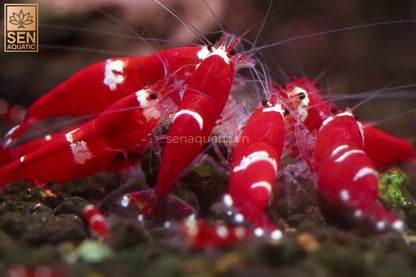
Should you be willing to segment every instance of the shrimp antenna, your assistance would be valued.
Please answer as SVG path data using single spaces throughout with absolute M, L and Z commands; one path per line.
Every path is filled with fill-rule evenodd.
M 140 39 L 145 45 L 151 49 L 153 49 L 153 48 L 144 38 L 140 36 L 140 34 L 131 27 L 124 22 L 118 18 L 112 15 L 100 8 L 96 6 L 92 6 L 92 7 L 112 20 L 124 28 L 129 31 Z M 142 27 L 149 33 L 150 33 L 143 25 Z
M 119 33 L 104 31 L 96 29 L 84 28 L 81 27 L 67 26 L 56 25 L 44 23 L 40 23 L 39 25 L 45 27 L 58 29 L 65 30 L 76 31 L 90 33 L 104 35 L 112 37 L 123 38 L 135 40 L 141 40 L 144 38 L 141 38 L 136 35 L 121 34 Z M 192 43 L 187 43 L 179 41 L 169 40 L 150 37 L 151 38 L 146 38 L 146 41 L 170 43 L 174 44 L 175 45 L 188 45 L 190 44 L 196 46 L 200 44 Z M 150 33 L 147 29 L 146 31 L 150 34 Z M 142 24 L 141 26 L 146 29 Z
M 186 20 L 181 18 L 177 13 L 177 12 L 170 8 L 165 5 L 158 0 L 154 0 L 155 2 L 170 14 L 177 20 L 188 28 L 191 32 L 195 34 L 200 42 L 205 45 L 210 44 L 207 38 L 206 38 L 198 31 L 196 27 L 192 25 L 189 21 Z
M 207 2 L 207 0 L 203 0 L 203 1 L 205 5 L 208 9 L 215 19 L 218 25 L 223 32 L 224 32 L 225 29 L 224 29 L 222 24 L 221 24 L 220 20 L 216 14 L 214 12 Z M 228 7 L 228 1 L 226 1 L 227 5 Z
M 397 114 L 390 117 L 388 117 L 378 121 L 374 121 L 370 123 L 366 122 L 366 124 L 372 126 L 376 126 L 385 122 L 386 122 L 397 119 L 398 118 L 411 114 L 416 112 L 416 108 L 415 108 L 402 113 Z
M 263 30 L 266 23 L 266 22 L 270 16 L 287 4 L 290 0 L 287 0 L 277 7 L 272 11 L 271 10 L 270 12 L 273 1 L 270 1 L 270 6 L 265 15 L 263 19 L 257 22 L 250 27 L 242 34 L 240 35 L 243 37 L 249 33 L 254 27 L 255 26 L 261 23 L 262 27 L 260 27 L 260 32 L 259 30 L 258 35 L 253 43 L 255 45 L 256 45 L 259 35 L 262 31 Z
M 357 104 L 353 107 L 350 109 L 354 112 L 357 108 L 361 106 L 367 102 L 375 98 L 376 97 L 385 90 L 393 83 L 391 82 L 390 82 L 383 88 L 375 92 L 374 94 L 367 98 L 363 100 Z
M 273 1 L 270 1 L 267 9 L 266 14 L 264 18 L 261 22 L 260 30 L 258 32 L 253 42 L 253 47 L 255 47 L 259 39 L 261 34 L 264 29 L 267 19 L 271 11 L 272 5 L 273 5 Z
M 63 50 L 68 50 L 84 52 L 88 52 L 97 53 L 105 55 L 116 56 L 124 56 L 128 53 L 124 52 L 114 51 L 98 49 L 96 48 L 81 47 L 73 46 L 62 45 L 44 44 L 39 44 L 40 48 L 45 49 L 49 49 L 58 50 L 56 49 Z
M 224 1 L 226 2 L 227 8 L 230 14 L 231 20 L 233 21 L 231 21 L 233 25 L 233 30 L 237 31 L 237 25 L 235 20 L 234 13 L 233 13 L 230 5 L 229 0 Z M 244 35 L 236 34 L 240 37 L 241 37 Z
M 351 26 L 325 31 L 309 34 L 301 35 L 297 36 L 273 43 L 259 47 L 255 49 L 257 51 L 284 44 L 290 42 L 302 39 L 314 37 L 331 34 L 346 31 L 356 30 L 364 28 L 380 26 L 386 25 L 397 24 L 416 23 L 416 20 L 412 19 L 407 19 L 409 20 L 401 20 L 391 21 L 377 22 L 366 24 L 359 25 L 355 26 Z M 246 53 L 243 54 L 247 54 L 251 51 L 255 51 L 251 50 Z
M 327 74 L 330 70 L 332 68 L 339 62 L 340 58 L 339 57 L 335 59 L 333 60 L 335 61 L 333 61 L 323 69 L 321 73 L 320 73 L 314 78 L 312 79 L 315 80 L 321 80 L 323 76 L 327 76 Z
M 367 95 L 375 94 L 374 90 L 370 90 L 372 91 L 368 91 L 354 94 L 354 95 L 345 94 L 341 95 L 333 95 L 330 97 L 323 95 L 323 99 L 334 102 L 346 99 L 362 99 L 370 97 Z M 382 94 L 378 94 L 378 98 L 395 98 L 397 97 L 397 93 L 392 93 L 384 92 L 388 90 L 386 89 L 382 89 L 383 93 Z M 388 91 L 403 89 L 413 88 L 416 87 L 416 84 L 407 84 L 409 85 L 405 85 L 394 87 L 389 88 Z M 408 92 L 404 93 L 401 93 L 400 97 L 409 98 L 414 98 L 416 97 L 416 93 L 412 92 Z
M 269 82 L 267 77 L 270 75 L 268 71 L 264 65 L 260 62 L 258 58 L 255 59 L 256 65 L 259 65 L 261 72 L 260 74 L 258 71 L 257 69 L 256 71 L 255 65 L 250 66 L 250 73 L 252 77 L 252 79 L 258 79 L 263 91 L 264 92 L 266 97 L 269 97 L 269 91 L 270 82 Z M 264 58 L 262 53 L 260 53 L 261 57 Z M 247 40 L 246 42 L 250 44 L 249 40 L 248 42 Z
M 153 49 L 153 47 L 148 43 L 149 42 L 142 37 L 141 37 L 139 33 L 122 21 L 114 16 L 106 12 L 102 9 L 98 7 L 93 6 L 94 8 L 115 22 L 119 24 L 126 29 L 138 37 L 140 41 L 142 41 L 149 49 Z M 159 59 L 162 62 L 165 74 L 165 76 L 168 72 L 168 70 L 166 64 L 166 60 L 161 57 L 157 51 L 155 51 L 155 54 Z M 150 33 L 146 27 L 142 26 L 146 31 L 146 32 Z

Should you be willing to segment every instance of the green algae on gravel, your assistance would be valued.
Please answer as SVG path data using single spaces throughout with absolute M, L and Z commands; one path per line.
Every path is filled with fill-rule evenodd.
M 405 182 L 406 182 L 404 174 L 396 170 L 390 170 L 379 178 L 379 196 L 387 208 L 405 208 L 414 205 L 414 201 L 411 197 L 405 186 Z

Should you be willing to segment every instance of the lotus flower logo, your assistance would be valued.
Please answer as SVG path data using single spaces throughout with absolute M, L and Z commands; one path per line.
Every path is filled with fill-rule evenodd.
M 25 13 L 24 14 L 23 10 L 20 10 L 20 11 L 18 14 L 14 12 L 12 13 L 14 14 L 9 17 L 9 23 L 14 25 L 18 25 L 18 28 L 22 28 L 25 29 L 25 26 L 23 25 L 29 25 L 33 23 L 33 16 L 31 16 L 29 12 Z

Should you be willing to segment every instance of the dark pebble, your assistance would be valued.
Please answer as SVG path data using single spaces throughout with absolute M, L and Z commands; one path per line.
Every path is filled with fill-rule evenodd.
M 408 226 L 413 229 L 416 230 L 416 205 L 409 210 L 407 211 L 406 215 L 406 219 L 405 219 Z
M 298 244 L 294 235 L 287 233 L 283 237 L 281 243 L 277 245 L 269 244 L 264 244 L 260 250 L 262 260 L 267 263 L 273 266 L 277 266 L 285 264 L 292 263 L 298 260 L 304 256 L 304 252 Z
M 129 248 L 142 243 L 147 240 L 144 229 L 138 221 L 134 219 L 124 219 L 122 220 L 116 220 L 111 226 L 110 233 L 111 231 L 111 238 L 110 243 L 112 247 L 118 249 Z
M 303 192 L 300 192 L 296 193 L 292 193 L 291 195 L 279 198 L 279 199 L 274 200 L 271 206 L 284 218 L 286 218 L 290 216 L 295 214 L 302 213 L 306 210 L 309 205 L 308 201 L 304 195 L 303 196 Z
M 41 213 L 35 213 L 29 218 L 27 218 L 27 224 L 21 239 L 26 243 L 30 245 L 37 245 L 45 243 L 55 243 L 69 240 L 72 241 L 79 242 L 87 237 L 84 225 L 81 219 L 76 214 L 62 214 L 55 217 L 50 213 L 39 212 Z
M 13 212 L 5 212 L 0 218 L 0 229 L 7 233 L 9 235 L 14 238 L 18 238 L 23 232 L 25 229 L 25 222 L 24 218 L 21 214 Z
M 63 200 L 54 210 L 54 215 L 67 214 L 74 214 L 80 217 L 81 218 L 83 218 L 83 208 L 88 204 L 87 200 L 77 196 L 73 197 L 69 197 L 64 199 Z

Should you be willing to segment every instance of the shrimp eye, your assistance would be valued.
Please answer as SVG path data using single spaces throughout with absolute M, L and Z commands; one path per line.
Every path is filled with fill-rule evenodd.
M 207 48 L 209 52 L 212 52 L 213 50 L 213 46 L 211 45 L 207 45 Z
M 298 95 L 299 99 L 303 100 L 304 99 L 306 98 L 306 94 L 304 92 L 300 92 Z
M 148 80 L 144 82 L 143 86 L 146 86 L 151 84 L 152 83 Z
M 337 113 L 338 110 L 337 107 L 331 107 L 331 111 L 333 114 Z
M 158 95 L 157 97 L 157 93 L 151 93 L 149 96 L 149 98 L 153 100 L 157 99 Z
M 263 106 L 267 106 L 268 105 L 268 101 L 269 100 L 265 99 L 264 100 L 263 99 L 261 103 L 262 105 Z
M 284 114 L 287 115 L 291 114 L 290 113 L 290 110 L 287 108 L 285 108 Z
M 281 87 L 283 90 L 286 90 L 287 88 L 286 84 L 282 84 Z
M 236 50 L 235 49 L 231 49 L 229 52 L 229 55 L 234 56 L 236 54 Z

